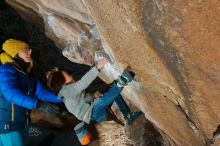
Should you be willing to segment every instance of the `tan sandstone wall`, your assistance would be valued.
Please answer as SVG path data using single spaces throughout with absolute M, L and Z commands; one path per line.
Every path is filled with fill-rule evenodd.
M 104 52 L 110 56 L 112 61 L 105 67 L 101 76 L 106 82 L 110 82 L 118 76 L 122 71 L 125 65 L 129 65 L 136 74 L 136 79 L 123 90 L 123 95 L 129 103 L 145 113 L 145 118 L 149 120 L 167 142 L 165 145 L 199 146 L 206 145 L 219 123 L 220 101 L 219 97 L 220 81 L 220 22 L 219 18 L 220 14 L 220 1 L 216 0 L 205 1 L 199 0 L 110 0 L 6 0 L 13 7 L 26 19 L 44 26 L 46 35 L 53 40 L 67 58 L 74 62 L 92 65 Z

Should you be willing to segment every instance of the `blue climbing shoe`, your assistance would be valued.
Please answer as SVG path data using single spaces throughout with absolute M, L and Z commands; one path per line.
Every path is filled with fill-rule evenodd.
M 119 76 L 117 81 L 118 81 L 119 84 L 124 86 L 128 84 L 128 83 L 132 81 L 135 75 L 133 72 L 126 70 L 123 71 L 125 72 L 121 73 L 123 74 Z
M 126 118 L 126 121 L 128 125 L 130 125 L 144 113 L 141 112 L 131 112 L 131 114 L 130 112 Z

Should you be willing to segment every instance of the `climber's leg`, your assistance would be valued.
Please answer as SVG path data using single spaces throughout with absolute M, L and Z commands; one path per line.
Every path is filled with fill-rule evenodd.
M 121 95 L 119 95 L 116 99 L 115 101 L 123 115 L 127 123 L 128 124 L 130 125 L 138 118 L 144 113 L 141 112 L 131 112 L 130 108 L 128 106 L 124 100 L 123 99 Z
M 112 84 L 114 85 L 102 96 L 97 100 L 95 101 L 92 112 L 92 120 L 96 122 L 101 122 L 106 120 L 107 118 L 106 107 L 113 103 L 114 101 L 118 96 L 122 90 L 122 88 L 117 86 L 116 84 Z

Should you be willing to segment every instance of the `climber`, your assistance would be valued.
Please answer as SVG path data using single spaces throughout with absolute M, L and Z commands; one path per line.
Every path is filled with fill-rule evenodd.
M 41 112 L 43 112 L 49 116 L 55 115 L 59 111 L 58 107 L 48 102 L 62 103 L 62 100 L 58 99 L 56 95 L 48 90 L 42 86 L 38 79 L 33 75 L 32 70 L 33 64 L 31 54 L 31 50 L 27 44 L 21 41 L 13 39 L 9 39 L 4 42 L 2 48 L 5 51 L 0 55 L 0 59 L 2 64 L 0 67 L 0 112 L 0 145 L 8 145 L 6 146 L 16 145 L 17 146 L 24 145 L 22 136 L 26 133 L 24 129 L 27 125 L 28 117 L 27 113 L 28 109 L 37 109 Z M 25 137 L 26 139 L 29 137 Z
M 69 112 L 76 116 L 79 120 L 83 121 L 88 124 L 91 122 L 101 122 L 107 120 L 107 115 L 106 108 L 110 105 L 115 101 L 123 115 L 126 120 L 127 124 L 130 124 L 142 114 L 141 112 L 131 112 L 127 105 L 123 99 L 120 94 L 124 86 L 125 86 L 134 78 L 130 75 L 128 71 L 124 71 L 123 73 L 113 85 L 105 94 L 94 101 L 92 100 L 91 95 L 85 93 L 85 89 L 94 81 L 99 74 L 99 72 L 110 59 L 104 58 L 100 60 L 97 64 L 78 81 L 77 81 L 69 74 L 66 71 L 55 69 L 52 70 L 47 73 L 47 84 L 50 89 L 58 94 L 58 95 L 63 101 Z

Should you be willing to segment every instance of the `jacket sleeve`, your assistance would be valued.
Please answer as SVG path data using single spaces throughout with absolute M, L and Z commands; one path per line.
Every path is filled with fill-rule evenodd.
M 97 67 L 94 67 L 89 71 L 78 81 L 74 83 L 66 85 L 66 88 L 71 91 L 71 89 L 73 89 L 79 92 L 85 90 L 96 78 L 99 74 L 99 71 L 95 68 Z
M 0 88 L 3 95 L 9 102 L 16 104 L 20 106 L 25 107 L 29 109 L 33 109 L 35 108 L 37 103 L 37 99 L 35 99 L 29 96 L 18 87 L 18 79 L 15 70 L 12 70 L 8 71 L 0 71 Z
M 62 100 L 57 97 L 59 96 L 57 96 L 53 93 L 48 90 L 44 87 L 43 86 L 38 79 L 37 82 L 36 94 L 40 100 L 41 99 L 43 101 L 52 102 L 59 103 L 63 102 Z

